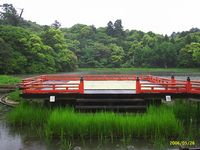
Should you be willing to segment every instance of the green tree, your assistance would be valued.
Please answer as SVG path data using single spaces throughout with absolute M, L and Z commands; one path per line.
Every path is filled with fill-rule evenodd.
M 77 58 L 74 53 L 69 50 L 68 50 L 66 42 L 63 34 L 60 29 L 50 28 L 46 30 L 42 35 L 43 40 L 46 45 L 50 46 L 53 50 L 53 55 L 55 60 L 55 64 L 57 71 L 72 71 L 76 69 L 77 67 Z M 64 56 L 65 55 L 67 56 Z
M 190 47 L 188 46 L 185 47 L 180 50 L 180 51 L 178 59 L 179 61 L 178 60 L 178 65 L 181 67 L 194 67 L 194 63 L 192 57 L 192 51 L 188 49 Z
M 157 44 L 154 51 L 154 56 L 152 61 L 152 65 L 160 67 L 162 67 L 166 68 L 176 66 L 177 58 L 177 54 L 175 48 L 173 44 L 169 42 L 163 42 L 158 44 Z
M 116 33 L 113 32 L 115 32 L 113 23 L 111 22 L 113 21 L 109 21 L 107 25 L 106 32 L 109 36 L 112 36 Z
M 154 48 L 157 41 L 157 40 L 156 36 L 148 33 L 149 34 L 145 34 L 142 39 L 142 44 L 145 46 L 147 46 L 151 48 Z
M 2 24 L 6 24 L 10 25 L 17 26 L 18 22 L 19 24 L 20 19 L 19 15 L 18 15 L 16 10 L 13 6 L 12 4 L 3 4 L 2 7 L 2 12 L 0 12 L 0 19 L 2 23 Z
M 142 57 L 142 52 L 143 46 L 141 42 L 134 41 L 132 44 L 130 49 L 129 49 L 125 58 L 126 58 L 126 66 L 128 67 L 132 67 L 134 66 L 139 67 L 141 66 L 143 62 Z
M 122 21 L 119 19 L 115 21 L 114 26 L 114 32 L 116 37 L 121 38 L 124 36 L 123 26 L 122 25 Z
M 75 56 L 73 52 L 68 50 L 69 49 L 65 49 L 61 51 L 58 53 L 58 59 L 59 57 L 58 61 L 60 68 L 61 69 L 58 71 L 63 71 L 61 72 L 68 71 L 73 71 L 77 69 L 77 59 L 76 54 Z
M 200 64 L 200 43 L 194 43 L 194 42 L 190 44 L 185 46 L 185 47 L 180 50 L 179 59 L 179 66 L 184 67 L 192 67 L 199 66 Z
M 21 70 L 17 70 L 21 68 L 18 67 L 23 67 L 19 64 L 26 62 L 26 60 L 20 53 L 14 52 L 13 48 L 1 38 L 0 39 L 0 46 L 1 44 L 0 49 L 0 73 L 3 74 L 7 74 L 16 73 L 15 71 L 19 72 Z
M 45 44 L 49 46 L 57 53 L 61 50 L 66 49 L 67 47 L 64 37 L 63 32 L 62 34 L 61 30 L 53 28 L 49 28 L 41 35 L 44 43 Z
M 82 39 L 83 38 L 89 38 L 89 39 L 93 37 L 95 33 L 95 30 L 93 26 L 83 26 L 85 27 L 81 28 L 80 33 L 79 33 Z
M 200 65 L 200 43 L 192 43 L 191 45 L 193 48 L 193 55 L 192 55 L 194 62 L 198 64 L 199 67 Z
M 22 41 L 26 48 L 26 53 L 28 61 L 26 65 L 28 74 L 29 73 L 33 73 L 51 72 L 56 72 L 55 61 L 52 55 L 53 53 L 52 48 L 48 46 L 43 44 L 41 38 L 38 36 L 34 34 L 31 34 L 27 39 L 25 38 L 21 39 L 21 43 Z
M 60 28 L 61 27 L 61 23 L 56 20 L 55 19 L 54 24 L 53 22 L 51 26 L 56 29 Z
M 55 72 L 55 64 L 54 59 L 52 55 L 52 50 L 50 47 L 43 44 L 40 37 L 39 36 L 19 27 L 9 26 L 1 26 L 0 31 L 1 42 L 2 46 L 0 52 L 2 55 L 2 62 L 7 65 L 5 65 L 7 69 L 4 68 L 4 73 L 34 73 L 51 72 Z
M 111 50 L 111 61 L 112 67 L 121 67 L 123 62 L 124 52 L 123 48 L 118 46 L 115 44 L 110 44 L 109 47 Z

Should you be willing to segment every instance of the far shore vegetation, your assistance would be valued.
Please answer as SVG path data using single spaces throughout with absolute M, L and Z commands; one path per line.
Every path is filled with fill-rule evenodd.
M 163 35 L 151 32 L 145 32 L 132 29 L 133 30 L 124 29 L 121 18 L 114 21 L 108 21 L 107 25 L 98 28 L 93 25 L 76 24 L 69 28 L 61 27 L 61 24 L 56 20 L 50 25 L 40 25 L 34 22 L 26 20 L 18 14 L 16 8 L 11 4 L 4 4 L 1 6 L 0 19 L 0 74 L 38 74 L 47 73 L 68 72 L 77 70 L 77 68 L 147 68 L 151 67 L 156 68 L 200 68 L 200 29 L 196 28 L 193 28 L 188 31 L 174 32 L 170 35 Z M 183 69 L 175 69 L 171 71 L 179 71 Z M 156 70 L 165 71 L 165 69 L 153 69 Z M 192 69 L 191 72 L 199 70 Z
M 161 72 L 166 73 L 164 72 L 185 73 L 200 73 L 200 68 L 150 68 L 152 67 L 147 68 L 143 67 L 144 68 L 129 67 L 131 68 L 79 68 L 78 67 L 77 72 L 86 71 L 103 72 L 124 72 L 128 71 L 132 72 L 130 71 L 137 72 Z

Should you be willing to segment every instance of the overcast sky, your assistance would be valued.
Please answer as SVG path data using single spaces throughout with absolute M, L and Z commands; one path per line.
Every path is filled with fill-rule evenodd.
M 70 27 L 73 25 L 78 23 L 90 25 L 94 25 L 97 27 L 105 27 L 110 20 L 114 22 L 117 19 L 121 19 L 124 29 L 133 29 L 140 30 L 145 32 L 152 31 L 156 33 L 169 35 L 173 32 L 183 31 L 191 29 L 192 27 L 196 27 L 200 28 L 200 0 L 0 0 L 0 4 L 7 3 L 13 4 L 15 8 L 24 8 L 23 18 L 36 22 L 42 25 L 48 25 L 52 24 L 57 19 L 62 25 L 62 27 Z M 16 9 L 19 11 L 20 13 L 20 9 Z

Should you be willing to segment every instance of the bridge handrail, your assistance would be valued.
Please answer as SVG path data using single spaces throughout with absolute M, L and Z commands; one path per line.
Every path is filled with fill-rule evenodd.
M 43 93 L 48 92 L 55 93 L 59 92 L 58 93 L 62 91 L 64 93 L 74 92 L 77 93 L 83 93 L 83 89 L 84 90 L 82 86 L 82 83 L 81 82 L 79 83 L 74 84 L 76 83 L 71 84 L 73 83 L 67 84 L 33 84 L 24 86 L 23 91 L 23 93 Z
M 143 83 L 139 81 L 141 80 L 136 80 L 136 92 L 137 94 L 142 93 L 159 93 L 157 92 L 164 93 L 180 93 L 178 92 L 185 93 L 199 93 L 200 95 L 200 81 L 190 81 L 190 79 L 187 79 L 187 81 L 180 80 L 176 80 L 173 78 L 169 79 L 157 77 L 149 76 L 149 75 L 145 77 L 142 78 L 152 83 Z
M 68 82 L 60 83 L 56 82 L 59 81 L 80 81 L 80 79 L 82 75 L 66 74 L 68 75 L 65 74 L 61 75 L 44 75 L 33 77 L 27 78 L 22 81 L 20 85 L 20 87 L 23 91 L 23 93 L 33 92 L 40 93 L 44 92 L 44 89 L 42 88 L 50 88 L 54 89 L 47 92 L 60 92 L 60 89 L 59 91 L 55 88 L 54 88 L 56 85 L 57 89 L 59 85 L 77 85 L 79 88 L 76 90 L 71 91 L 73 90 L 65 89 L 67 90 L 62 92 L 72 92 L 83 93 L 84 91 L 84 83 L 83 81 L 79 83 L 66 83 Z M 110 80 L 134 80 L 136 79 L 136 75 L 126 74 L 107 75 L 97 75 L 85 74 L 87 75 L 83 75 L 85 81 L 86 80 L 90 81 L 95 80 L 101 81 Z M 45 81 L 49 81 L 47 80 L 53 81 L 53 83 L 45 83 Z
M 177 80 L 174 78 L 168 79 L 170 78 L 164 78 L 148 75 L 147 76 L 141 75 L 140 78 L 137 78 L 136 75 L 129 74 L 123 75 L 120 74 L 116 75 L 91 75 L 89 74 L 83 75 L 83 78 L 81 78 L 81 75 L 70 75 L 66 74 L 64 75 L 44 75 L 33 77 L 28 78 L 23 80 L 20 85 L 24 93 L 43 93 L 47 92 L 58 93 L 84 93 L 84 83 L 83 79 L 89 81 L 98 80 L 96 81 L 117 80 L 136 80 L 136 94 L 143 93 L 157 93 L 155 92 L 165 93 L 169 92 L 174 93 L 181 93 L 179 92 L 186 93 L 196 93 L 200 94 L 200 81 L 192 80 L 186 80 L 188 81 L 181 80 Z M 140 82 L 140 79 L 149 81 L 151 83 Z M 80 81 L 76 83 L 71 83 L 67 81 Z M 47 81 L 51 81 L 50 83 Z M 47 89 L 48 87 L 48 90 L 44 90 Z M 58 82 L 61 81 L 63 82 Z
M 26 79 L 23 81 L 22 81 L 20 85 L 23 92 L 24 93 L 45 93 L 49 92 L 54 93 L 61 93 L 59 92 L 66 93 L 84 93 L 84 85 L 83 80 L 82 82 L 79 77 L 79 81 L 81 82 L 73 83 L 66 82 L 62 83 L 57 82 L 47 83 L 44 82 L 48 80 L 47 77 L 48 76 L 46 76 L 42 75 L 44 76 L 39 76 L 31 78 Z M 48 89 L 49 87 L 49 90 L 45 90 Z M 73 88 L 77 87 L 76 88 L 76 89 Z M 58 89 L 61 88 L 63 89 Z M 74 89 L 69 89 L 72 88 Z M 66 86 L 63 86 L 64 85 Z

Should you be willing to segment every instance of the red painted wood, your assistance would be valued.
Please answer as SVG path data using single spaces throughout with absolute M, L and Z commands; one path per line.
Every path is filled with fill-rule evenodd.
M 142 93 L 141 92 L 141 85 L 139 77 L 137 78 L 136 79 L 136 94 Z
M 169 79 L 167 78 L 163 78 L 149 75 L 143 76 L 145 75 L 142 75 L 136 80 L 136 75 L 120 75 L 122 74 L 116 75 L 85 75 L 83 76 L 83 80 L 80 81 L 80 80 L 81 75 L 72 74 L 70 75 L 45 75 L 27 78 L 22 81 L 20 85 L 20 87 L 24 90 L 21 92 L 26 93 L 31 93 L 35 94 L 44 93 L 84 93 L 84 81 L 116 81 L 114 80 L 121 81 L 125 80 L 130 81 L 128 80 L 136 81 L 136 90 L 136 94 L 145 93 L 191 93 L 200 94 L 200 81 L 181 80 L 177 80 L 174 78 Z M 74 83 L 68 83 L 68 81 L 78 81 L 80 82 Z M 144 83 L 140 81 L 143 80 L 150 82 L 148 83 Z

